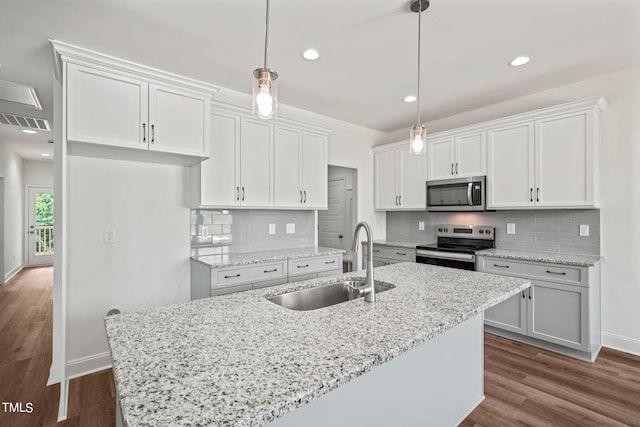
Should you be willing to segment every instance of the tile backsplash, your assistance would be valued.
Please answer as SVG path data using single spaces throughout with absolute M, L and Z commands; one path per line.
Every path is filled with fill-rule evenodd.
M 579 210 L 507 211 L 472 213 L 447 213 L 419 211 L 403 212 L 388 212 L 386 219 L 386 239 L 410 240 L 415 241 L 436 242 L 435 227 L 440 224 L 493 225 L 496 230 L 496 248 L 594 255 L 600 255 L 600 210 Z M 589 236 L 579 236 L 580 224 L 589 225 Z M 515 223 L 515 234 L 506 234 L 507 223 Z M 418 221 L 425 221 L 425 231 L 418 230 Z
M 200 209 L 191 211 L 191 252 L 192 256 L 226 253 L 244 252 L 310 246 L 315 245 L 315 217 L 313 211 L 261 210 L 210 210 Z M 286 233 L 286 224 L 294 224 L 295 233 Z M 269 224 L 275 224 L 275 234 L 269 234 Z

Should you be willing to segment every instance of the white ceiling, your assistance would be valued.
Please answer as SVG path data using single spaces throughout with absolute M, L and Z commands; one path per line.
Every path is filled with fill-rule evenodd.
M 424 122 L 622 69 L 640 63 L 640 0 L 432 0 L 430 8 L 423 14 L 422 57 L 422 118 Z M 263 63 L 265 0 L 0 0 L 0 79 L 34 86 L 44 109 L 40 111 L 0 102 L 0 111 L 52 119 L 52 60 L 47 40 L 51 38 L 250 94 L 251 72 Z M 279 101 L 286 104 L 385 132 L 411 126 L 415 122 L 416 104 L 404 104 L 403 96 L 416 93 L 417 15 L 408 11 L 410 0 L 271 0 L 269 66 L 279 73 Z M 0 140 L 11 145 L 24 158 L 35 158 L 52 149 L 47 143 L 52 134 L 25 135 L 7 126 L 0 126 Z M 507 61 L 522 53 L 534 56 L 530 64 L 519 68 L 507 67 Z M 306 47 L 318 48 L 322 57 L 314 62 L 303 61 L 299 53 Z

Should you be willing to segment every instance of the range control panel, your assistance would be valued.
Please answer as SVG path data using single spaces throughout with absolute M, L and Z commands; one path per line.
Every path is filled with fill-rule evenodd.
M 436 237 L 444 237 L 465 238 L 476 239 L 495 240 L 495 228 L 491 226 L 473 225 L 475 226 L 465 225 L 453 225 L 448 224 L 444 225 L 440 225 L 436 226 Z

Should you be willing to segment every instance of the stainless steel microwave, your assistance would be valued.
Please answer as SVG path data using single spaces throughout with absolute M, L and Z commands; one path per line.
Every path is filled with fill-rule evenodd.
M 426 211 L 484 211 L 486 207 L 485 202 L 485 192 L 486 176 L 478 176 L 476 177 L 459 178 L 426 182 Z

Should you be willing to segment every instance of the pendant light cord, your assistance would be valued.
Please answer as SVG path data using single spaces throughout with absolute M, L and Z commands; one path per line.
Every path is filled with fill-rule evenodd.
M 269 29 L 269 18 L 270 0 L 267 0 L 266 13 L 266 18 L 265 35 L 265 39 L 264 60 L 264 69 L 267 69 L 267 53 L 268 49 Z
M 417 107 L 417 125 L 420 126 L 420 74 L 421 52 L 421 24 L 422 4 L 422 0 L 419 0 L 418 9 L 418 17 L 419 22 L 418 27 L 418 64 L 417 62 L 418 78 Z

